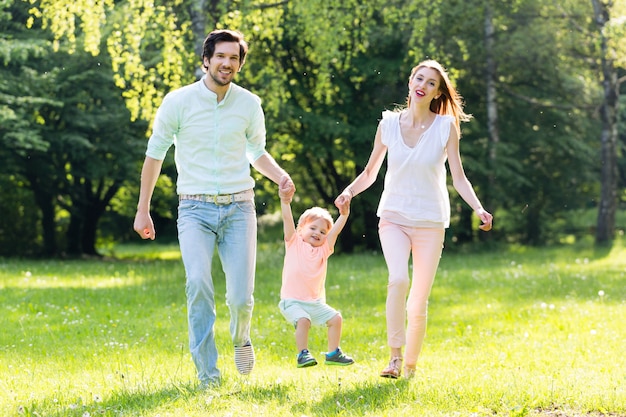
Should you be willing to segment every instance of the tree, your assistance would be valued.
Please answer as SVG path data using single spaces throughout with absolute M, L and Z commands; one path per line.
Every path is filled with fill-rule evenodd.
M 147 122 L 130 122 L 130 114 L 119 92 L 113 85 L 111 71 L 104 55 L 97 59 L 84 53 L 77 53 L 70 56 L 58 55 L 67 64 L 56 75 L 51 93 L 64 103 L 63 107 L 43 114 L 48 123 L 45 135 L 50 144 L 47 154 L 42 156 L 42 164 L 51 163 L 59 173 L 57 187 L 52 188 L 57 192 L 57 204 L 69 214 L 65 246 L 66 252 L 72 255 L 97 255 L 96 244 L 98 222 L 113 197 L 125 181 L 135 177 L 134 172 L 136 162 L 143 154 L 144 148 L 138 138 L 143 138 Z
M 11 92 L 6 119 L 15 121 L 11 129 L 0 131 L 2 140 L 7 144 L 4 155 L 13 175 L 22 180 L 20 186 L 31 190 L 35 202 L 41 213 L 41 226 L 43 253 L 47 255 L 70 254 L 96 254 L 95 245 L 98 221 L 112 197 L 129 175 L 133 175 L 138 160 L 142 154 L 141 143 L 136 139 L 144 136 L 146 122 L 130 123 L 130 116 L 119 91 L 114 87 L 111 66 L 105 54 L 97 58 L 80 51 L 70 54 L 63 52 L 36 54 L 39 50 L 31 46 L 29 54 L 8 55 L 3 88 Z M 11 7 L 12 33 L 24 36 L 17 27 L 17 22 L 26 20 L 25 6 L 20 2 Z M 41 50 L 47 51 L 45 31 L 36 32 L 41 40 L 25 44 L 38 45 Z
M 11 191 L 5 190 L 2 200 L 2 231 L 3 251 L 6 255 L 38 253 L 38 243 L 43 245 L 47 251 L 54 252 L 56 248 L 54 239 L 40 239 L 42 227 L 54 231 L 52 197 L 44 192 L 33 195 L 25 188 L 28 180 L 22 173 L 23 160 L 29 163 L 28 155 L 32 152 L 46 153 L 48 145 L 41 135 L 41 121 L 38 111 L 44 106 L 54 107 L 61 105 L 55 98 L 40 94 L 39 84 L 47 77 L 30 68 L 30 63 L 37 60 L 45 60 L 49 55 L 49 45 L 44 36 L 28 33 L 23 24 L 26 17 L 23 7 L 19 7 L 8 2 L 2 2 L 0 6 L 0 63 L 0 140 L 2 144 L 0 148 L 0 172 L 2 183 L 7 185 Z M 39 214 L 32 209 L 35 203 L 47 209 Z
M 593 106 L 597 88 L 593 83 L 593 73 L 576 55 L 561 53 L 582 40 L 571 36 L 570 22 L 556 4 L 529 0 L 522 0 L 508 3 L 486 1 L 483 18 L 487 42 L 465 37 L 466 53 L 474 59 L 466 59 L 465 70 L 469 76 L 460 80 L 461 89 L 474 109 L 475 120 L 480 128 L 472 122 L 464 139 L 487 144 L 483 154 L 470 152 L 470 156 L 491 162 L 476 165 L 480 172 L 487 168 L 489 181 L 479 183 L 480 195 L 484 192 L 489 200 L 496 200 L 500 209 L 496 214 L 496 234 L 524 243 L 542 244 L 559 237 L 558 231 L 569 212 L 583 207 L 592 199 L 594 190 L 594 143 L 587 134 L 593 129 L 593 121 L 588 115 Z M 478 25 L 478 19 L 473 20 L 468 16 L 459 27 L 460 32 L 468 28 L 462 25 Z M 482 62 L 484 66 L 471 68 Z M 487 132 L 480 126 L 488 126 Z M 476 77 L 482 73 L 487 77 Z
M 133 172 L 142 151 L 138 137 L 142 137 L 146 123 L 130 123 L 130 115 L 121 97 L 113 85 L 110 67 L 100 65 L 102 61 L 84 54 L 65 55 L 58 53 L 43 61 L 32 60 L 30 65 L 45 66 L 49 75 L 38 80 L 38 90 L 42 95 L 55 98 L 54 102 L 38 107 L 37 116 L 41 121 L 37 134 L 46 145 L 44 149 L 31 149 L 15 160 L 17 170 L 27 181 L 26 186 L 31 189 L 42 214 L 44 243 L 44 252 L 48 255 L 55 255 L 62 252 L 74 255 L 96 255 L 95 243 L 98 221 L 114 194 Z M 64 241 L 58 244 L 57 235 L 60 230 L 66 235 Z M 59 210 L 63 210 L 69 214 L 66 224 Z M 63 63 L 63 67 L 53 67 L 56 60 Z
M 86 12 L 87 0 L 78 0 L 75 7 L 57 0 L 44 0 L 32 11 L 45 27 L 50 27 L 59 46 L 66 44 L 98 55 L 104 48 L 111 57 L 111 66 L 133 120 L 150 121 L 164 93 L 197 77 L 199 46 L 207 31 L 217 27 L 231 27 L 245 32 L 252 51 L 237 81 L 263 97 L 266 114 L 270 150 L 293 175 L 299 189 L 297 205 L 323 204 L 330 206 L 335 195 L 363 168 L 370 150 L 380 110 L 400 104 L 406 93 L 406 78 L 413 64 L 431 56 L 445 64 L 476 119 L 463 126 L 462 149 L 466 168 L 481 198 L 497 210 L 495 237 L 542 245 L 558 236 L 557 228 L 573 209 L 585 207 L 597 191 L 599 164 L 593 158 L 598 144 L 589 138 L 598 122 L 590 116 L 599 98 L 594 69 L 584 57 L 596 57 L 589 35 L 590 4 L 585 0 L 558 2 L 523 0 L 504 2 L 478 0 L 417 2 L 345 0 L 341 1 L 305 0 L 283 1 L 255 0 L 188 0 L 150 3 L 101 0 L 93 8 L 98 13 Z M 374 214 L 379 190 L 374 189 L 354 202 L 351 224 L 342 235 L 342 245 L 376 247 Z M 455 239 L 472 240 L 478 236 L 470 209 L 458 201 L 453 194 Z M 275 189 L 262 180 L 256 190 L 261 209 L 275 202 Z M 105 28 L 112 30 L 103 49 L 87 39 L 96 39 Z M 612 50 L 616 50 L 615 20 L 610 20 Z M 572 21 L 585 30 L 572 30 Z M 80 31 L 70 25 L 80 21 Z
M 594 21 L 597 27 L 600 68 L 602 76 L 603 100 L 600 109 L 600 115 L 602 123 L 601 140 L 601 187 L 596 234 L 596 242 L 600 244 L 612 243 L 615 227 L 615 218 L 618 201 L 618 124 L 620 83 L 626 78 L 620 79 L 618 75 L 617 67 L 620 63 L 626 66 L 626 49 L 618 39 L 623 39 L 626 32 L 626 17 L 618 14 L 617 2 L 612 1 L 592 0 L 593 7 Z M 618 18 L 610 18 L 614 12 Z M 626 10 L 622 4 L 622 12 Z

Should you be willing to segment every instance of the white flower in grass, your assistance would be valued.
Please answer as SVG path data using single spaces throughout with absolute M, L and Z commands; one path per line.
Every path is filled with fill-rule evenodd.
M 84 412 L 82 416 L 85 417 L 89 417 L 91 416 L 90 413 L 86 411 L 87 412 Z
M 95 394 L 93 397 L 93 401 L 98 403 L 102 401 L 102 399 L 99 395 Z
M 603 290 L 599 290 L 601 291 L 598 291 L 598 295 L 601 297 L 604 297 L 605 293 Z

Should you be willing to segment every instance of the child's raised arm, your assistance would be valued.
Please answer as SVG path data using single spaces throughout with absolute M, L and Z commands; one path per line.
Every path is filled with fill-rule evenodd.
M 284 240 L 289 241 L 293 236 L 296 233 L 295 224 L 290 204 L 292 200 L 294 193 L 293 187 L 290 187 L 289 184 L 281 183 L 279 186 L 279 195 L 281 202 L 281 211 L 283 222 L 284 236 Z
M 347 221 L 350 211 L 350 203 L 351 202 L 347 201 L 342 204 L 338 206 L 340 213 L 340 215 L 334 223 L 332 227 L 327 236 L 328 245 L 333 249 L 339 234 L 344 227 Z

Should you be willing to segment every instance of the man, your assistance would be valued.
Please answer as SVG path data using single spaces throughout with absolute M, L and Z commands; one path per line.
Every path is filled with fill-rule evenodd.
M 250 174 L 250 165 L 272 181 L 295 192 L 295 187 L 289 176 L 265 150 L 266 138 L 264 115 L 259 97 L 231 82 L 244 64 L 248 47 L 241 33 L 229 30 L 217 30 L 210 33 L 204 41 L 202 58 L 204 75 L 201 80 L 167 94 L 156 114 L 141 175 L 141 187 L 134 229 L 143 239 L 155 239 L 155 232 L 149 209 L 153 191 L 168 149 L 174 144 L 179 202 L 177 223 L 179 244 L 185 269 L 190 351 L 202 385 L 218 383 L 221 377 L 217 364 L 218 355 L 214 335 L 214 326 L 216 315 L 211 267 L 216 244 L 226 281 L 226 302 L 230 311 L 230 332 L 235 351 L 235 363 L 239 372 L 245 375 L 251 372 L 255 358 L 250 336 L 250 325 L 254 302 L 253 295 L 256 261 L 256 247 L 257 231 L 253 189 L 254 181 Z

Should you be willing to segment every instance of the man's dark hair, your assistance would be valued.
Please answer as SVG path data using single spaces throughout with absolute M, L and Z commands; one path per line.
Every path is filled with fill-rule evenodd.
M 209 59 L 213 56 L 216 44 L 222 42 L 235 42 L 239 43 L 240 52 L 239 55 L 240 66 L 243 66 L 248 49 L 248 45 L 244 39 L 244 35 L 238 31 L 230 30 L 214 30 L 206 38 L 203 45 L 203 51 L 202 58 L 206 57 Z

